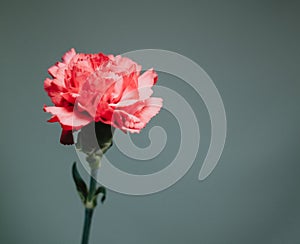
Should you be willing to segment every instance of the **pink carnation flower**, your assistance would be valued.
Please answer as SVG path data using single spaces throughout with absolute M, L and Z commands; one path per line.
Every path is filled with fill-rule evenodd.
M 53 79 L 47 78 L 44 83 L 44 87 L 55 106 L 44 106 L 44 111 L 51 113 L 53 115 L 49 122 L 59 122 L 62 128 L 61 143 L 66 144 L 73 144 L 72 130 L 78 130 L 93 121 L 108 124 L 120 129 L 125 132 L 138 132 L 145 127 L 152 117 L 156 115 L 162 106 L 162 98 L 151 97 L 153 92 L 151 87 L 157 82 L 157 73 L 152 69 L 148 70 L 141 75 L 141 66 L 129 59 L 125 57 L 109 55 L 107 56 L 101 53 L 97 54 L 89 54 L 77 53 L 72 49 L 62 56 L 62 62 L 58 62 L 47 70 Z

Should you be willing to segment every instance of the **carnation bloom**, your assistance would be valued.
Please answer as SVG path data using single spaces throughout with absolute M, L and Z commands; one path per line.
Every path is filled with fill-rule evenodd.
M 48 122 L 59 122 L 62 128 L 61 143 L 66 144 L 73 144 L 72 130 L 78 130 L 92 122 L 100 122 L 111 125 L 125 132 L 138 132 L 145 127 L 151 118 L 157 114 L 162 106 L 162 98 L 151 97 L 153 92 L 151 87 L 157 82 L 157 74 L 152 68 L 141 74 L 141 66 L 126 57 L 100 54 L 89 54 L 77 53 L 72 49 L 63 55 L 62 62 L 58 62 L 47 70 L 53 79 L 47 78 L 44 82 L 44 87 L 55 106 L 44 106 L 44 111 L 51 113 L 53 115 Z

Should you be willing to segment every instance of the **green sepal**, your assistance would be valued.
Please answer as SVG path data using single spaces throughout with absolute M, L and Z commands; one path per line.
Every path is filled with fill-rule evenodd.
M 88 194 L 88 190 L 86 185 L 79 173 L 77 169 L 76 162 L 74 162 L 72 168 L 72 173 L 73 179 L 75 183 L 77 191 L 83 203 L 85 203 L 87 199 Z

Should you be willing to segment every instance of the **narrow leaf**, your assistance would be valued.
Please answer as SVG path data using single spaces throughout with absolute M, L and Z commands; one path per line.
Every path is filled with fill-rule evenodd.
M 72 174 L 74 182 L 75 182 L 76 188 L 81 199 L 84 204 L 87 198 L 88 192 L 87 187 L 85 183 L 79 173 L 76 166 L 76 162 L 75 161 L 72 167 Z
M 103 203 L 105 201 L 106 197 L 106 191 L 105 187 L 101 186 L 99 187 L 98 187 L 95 193 L 95 197 L 96 196 L 101 193 L 102 195 L 101 202 Z

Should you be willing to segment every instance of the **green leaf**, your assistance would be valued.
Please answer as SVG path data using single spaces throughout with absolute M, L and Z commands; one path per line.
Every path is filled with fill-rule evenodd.
M 101 187 L 98 187 L 95 193 L 95 197 L 97 197 L 101 192 L 102 196 L 101 201 L 103 203 L 105 201 L 106 197 L 106 190 L 104 186 L 99 186 Z
M 101 201 L 101 203 L 103 203 L 106 197 L 106 190 L 104 186 L 99 186 L 95 192 L 92 200 L 93 200 L 94 207 L 95 206 L 97 206 L 97 198 L 100 193 L 102 194 Z
M 83 203 L 85 203 L 88 195 L 88 190 L 86 185 L 79 173 L 76 166 L 76 162 L 75 161 L 72 167 L 72 174 L 74 182 L 75 182 L 76 188 L 81 199 Z

